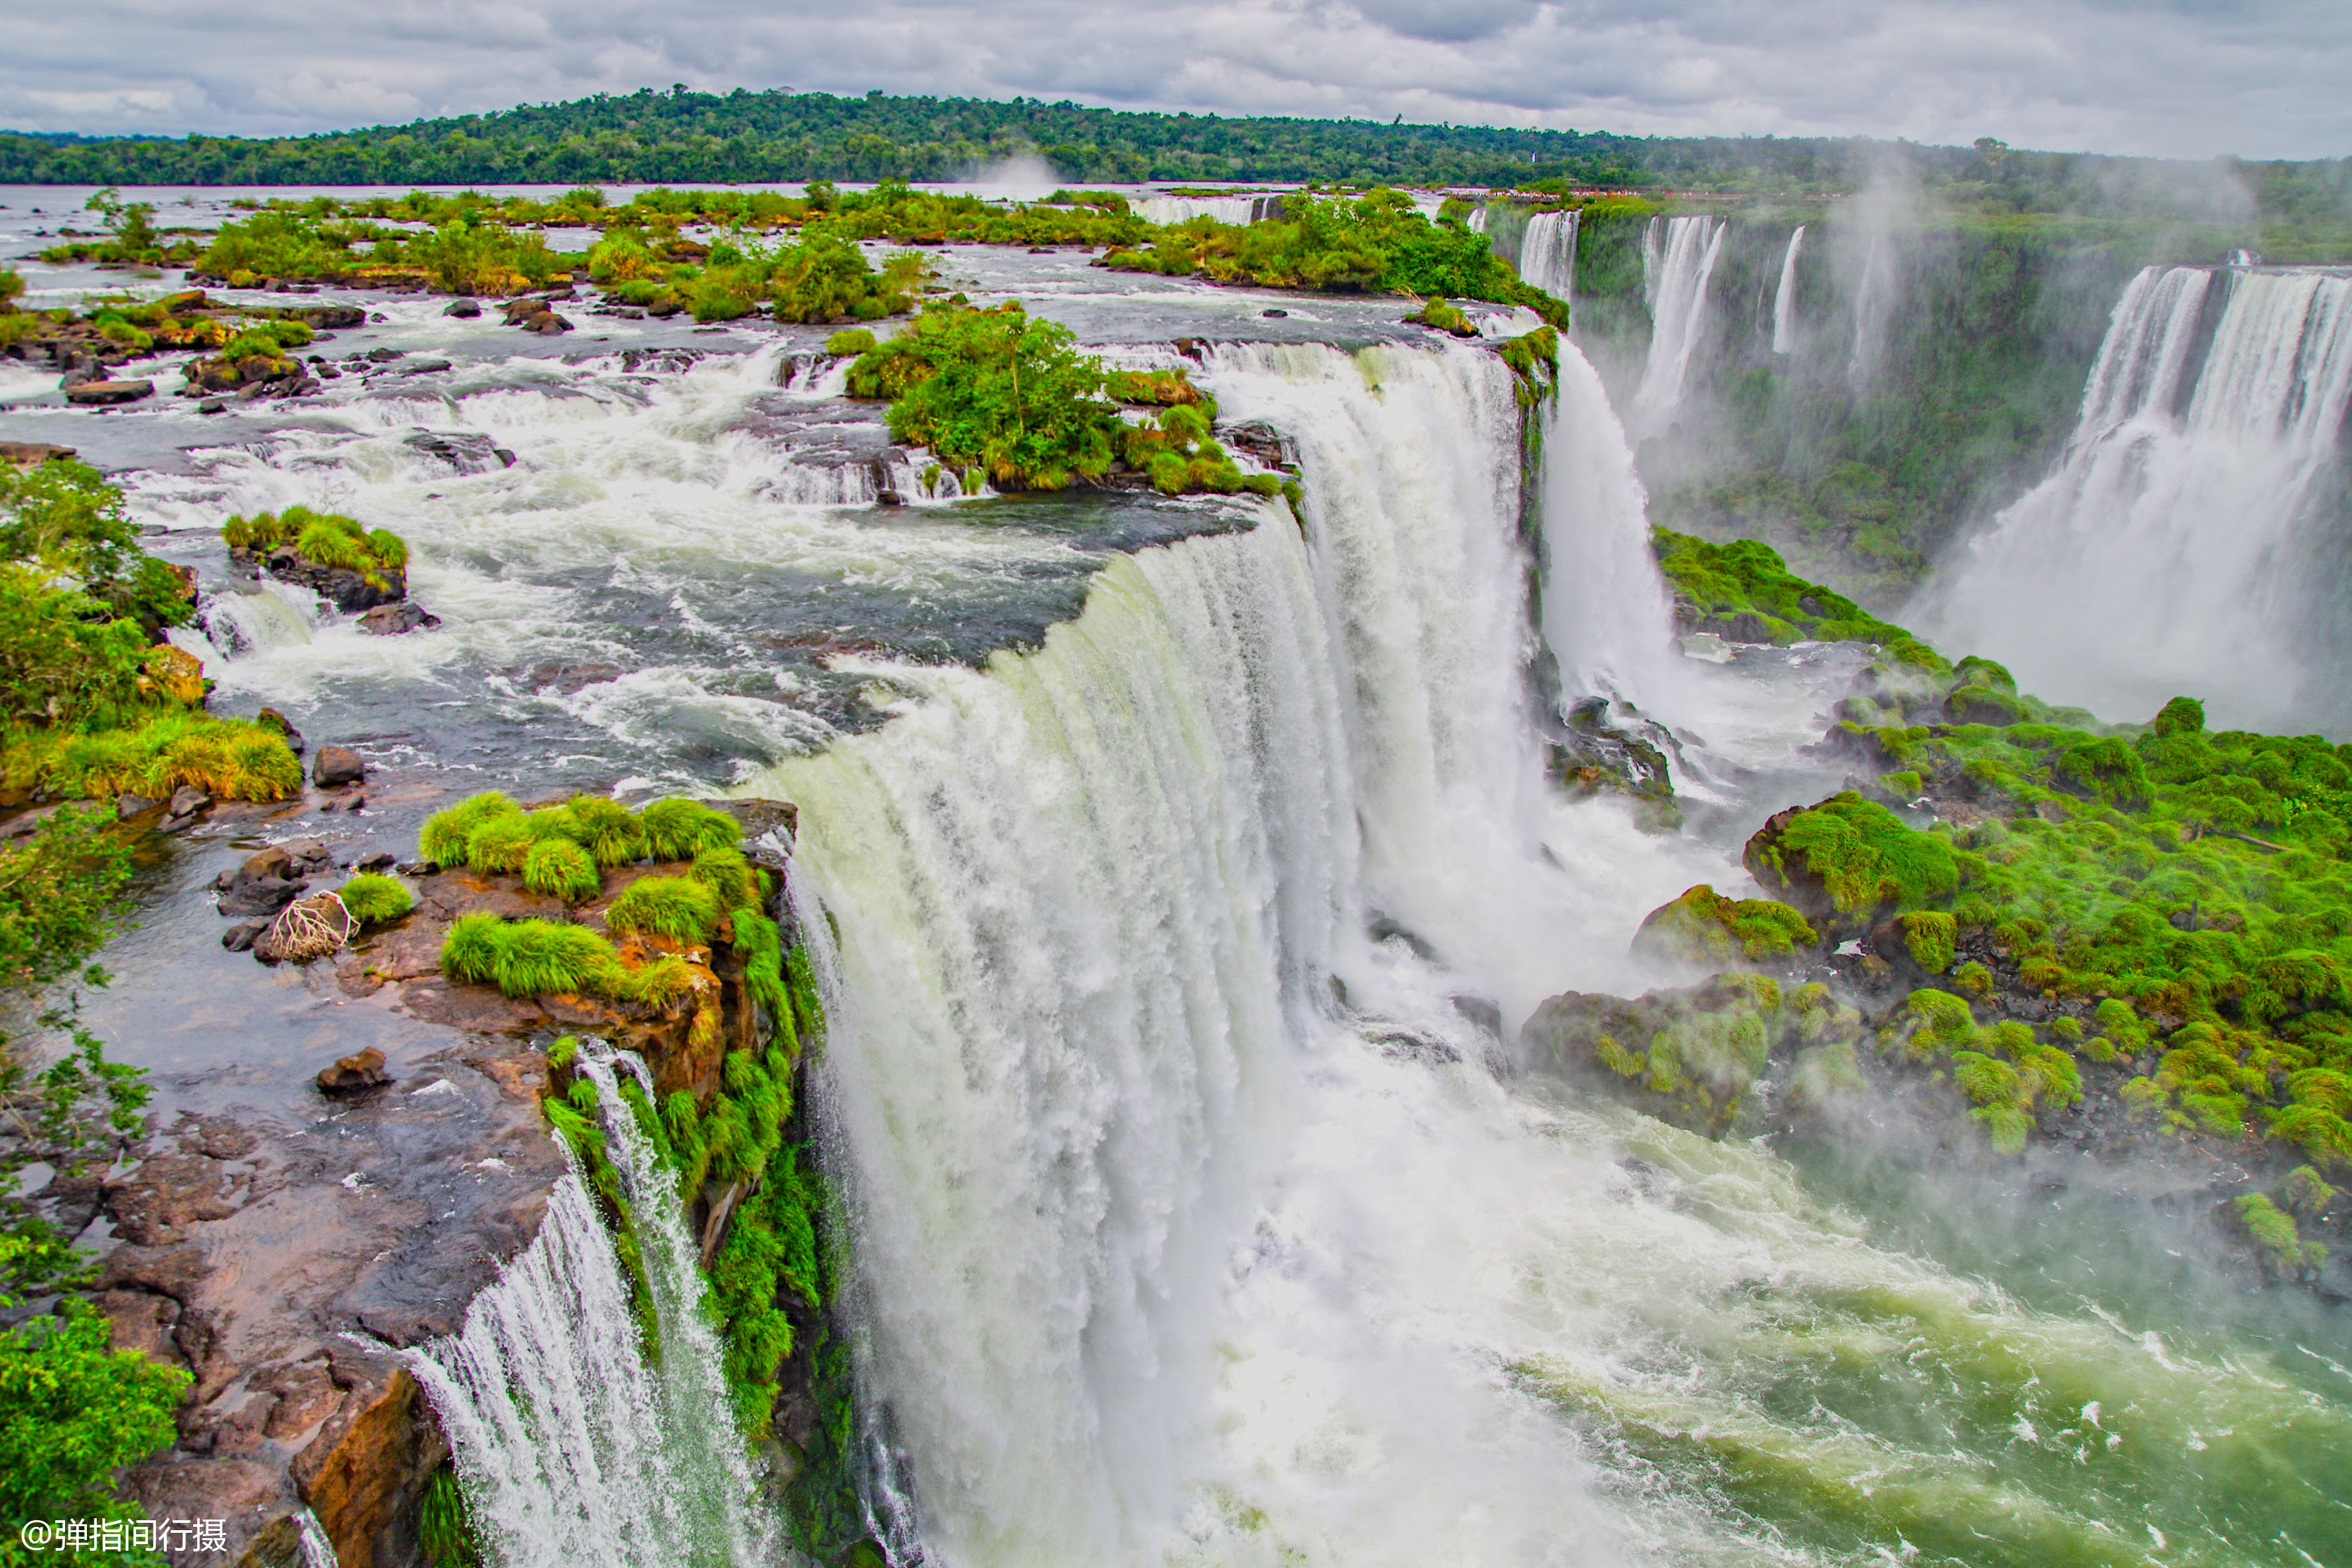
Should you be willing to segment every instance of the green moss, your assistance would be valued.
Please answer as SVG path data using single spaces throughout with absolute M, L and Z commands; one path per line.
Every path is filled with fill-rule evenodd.
M 1880 909 L 1917 910 L 1948 896 L 1958 885 L 1958 866 L 1947 837 L 1914 831 L 1885 807 L 1849 791 L 1770 824 L 1749 841 L 1744 857 L 1748 868 L 1768 889 L 1787 892 L 1790 902 L 1808 913 L 1865 919 Z
M 99 730 L 20 729 L 9 734 L 0 767 L 11 787 L 42 789 L 54 795 L 91 799 L 128 794 L 163 800 L 182 785 L 194 785 L 217 800 L 274 801 L 299 795 L 303 782 L 302 766 L 280 735 L 250 721 L 215 719 L 202 712 L 167 710 L 124 728 Z
M 2267 1270 L 2291 1276 L 2318 1267 L 2326 1261 L 2326 1250 L 2320 1243 L 2302 1241 L 2294 1218 L 2279 1209 L 2267 1195 L 2256 1192 L 2240 1196 L 2234 1203 L 2238 1220 L 2258 1250 Z
M 1648 915 L 1635 939 L 1635 949 L 1713 968 L 1786 961 L 1818 940 L 1813 929 L 1798 910 L 1773 900 L 1728 899 L 1702 883 Z
M 1910 911 L 1898 917 L 1906 949 L 1915 963 L 1930 974 L 1940 973 L 1950 967 L 1955 954 L 1958 923 L 1951 914 L 1931 911 Z
M 685 877 L 646 877 L 632 883 L 609 905 L 605 921 L 615 932 L 646 932 L 696 944 L 709 944 L 724 913 L 718 898 L 708 885 Z
M 433 1472 L 420 1496 L 417 1507 L 417 1537 L 427 1568 L 480 1568 L 481 1549 L 461 1487 L 453 1470 L 446 1465 Z
M 688 877 L 709 888 L 725 910 L 757 910 L 765 896 L 761 877 L 739 847 L 728 846 L 705 848 L 695 854 Z
M 383 923 L 403 917 L 414 907 L 414 898 L 405 885 L 394 878 L 376 874 L 361 874 L 351 879 L 337 893 L 352 917 L 364 924 Z

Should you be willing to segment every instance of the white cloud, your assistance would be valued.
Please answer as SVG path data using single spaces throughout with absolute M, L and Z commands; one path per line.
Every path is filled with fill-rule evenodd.
M 1207 0 L 1180 8 L 1160 0 L 1020 0 L 965 5 L 887 0 L 845 7 L 831 0 L 576 0 L 559 7 L 541 0 L 266 0 L 200 15 L 163 0 L 87 0 L 67 13 L 13 17 L 0 71 L 0 125 L 46 130 L 288 133 L 508 107 L 684 81 L 694 87 L 1039 97 L 1131 108 L 1430 120 L 1650 133 L 1864 134 L 1950 142 L 1991 133 L 2018 145 L 2176 155 L 2327 156 L 2352 153 L 2352 7 L 2336 0 L 2130 3 L 2126 0 Z

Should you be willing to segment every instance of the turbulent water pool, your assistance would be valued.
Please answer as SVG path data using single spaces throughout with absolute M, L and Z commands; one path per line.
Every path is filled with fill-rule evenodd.
M 1297 443 L 1307 500 L 1303 531 L 1278 505 L 1124 494 L 919 502 L 871 406 L 845 402 L 814 330 L 633 322 L 592 314 L 551 343 L 410 297 L 355 297 L 379 317 L 317 349 L 339 362 L 389 350 L 301 403 L 207 417 L 168 396 L 100 416 L 67 410 L 43 378 L 0 380 L 0 438 L 59 441 L 119 471 L 158 552 L 197 568 L 209 595 L 198 650 L 228 712 L 277 705 L 316 740 L 354 742 L 380 770 L 379 809 L 336 828 L 349 847 L 408 847 L 421 812 L 450 790 L 736 789 L 799 805 L 795 894 L 828 1004 L 824 1155 L 853 1216 L 849 1320 L 876 1460 L 872 1504 L 900 1563 L 982 1565 L 1577 1563 L 2331 1564 L 2352 1562 L 2352 1331 L 2309 1294 L 2254 1291 L 2204 1250 L 2192 1202 L 2147 1203 L 2164 1176 L 2059 1158 L 1995 1177 L 1950 1167 L 1890 1110 L 1786 1145 L 1706 1140 L 1518 1079 L 1507 1041 L 1545 995 L 1653 984 L 1626 953 L 1643 913 L 1696 881 L 1738 886 L 1738 845 L 1766 812 L 1836 787 L 1801 752 L 1853 664 L 1832 647 L 1703 666 L 1672 651 L 1623 432 L 1599 380 L 1570 348 L 1535 477 L 1523 476 L 1511 377 L 1493 354 L 1402 326 L 1395 300 L 1306 299 L 1106 275 L 1082 257 L 947 249 L 943 268 L 977 299 L 1017 297 L 1134 363 L 1171 363 L 1175 336 L 1212 342 L 1195 374 L 1230 419 L 1265 420 Z M 95 1021 L 192 1101 L 283 1105 L 365 1008 L 217 949 L 204 882 L 273 827 L 258 822 L 163 850 Z M 299 502 L 349 512 L 409 541 L 412 592 L 444 625 L 396 640 L 230 576 L 215 531 L 225 515 Z M 1695 829 L 1654 837 L 1610 802 L 1564 803 L 1543 781 L 1538 655 L 1672 727 Z M 711 1539 L 642 1542 L 647 1563 L 764 1560 L 766 1535 L 735 1520 Z M 0 190 L 8 238 L 56 225 L 60 194 Z M 37 304 L 123 279 L 31 266 Z M 566 1562 L 553 1526 L 501 1545 L 513 1568 Z M 480 1485 L 548 1491 L 548 1474 L 507 1452 Z

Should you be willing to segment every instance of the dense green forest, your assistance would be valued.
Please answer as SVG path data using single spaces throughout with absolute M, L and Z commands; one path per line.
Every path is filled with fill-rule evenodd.
M 1007 155 L 1041 154 L 1066 179 L 1094 181 L 1213 180 L 1592 187 L 1814 194 L 1857 189 L 1890 158 L 1964 203 L 2019 211 L 2105 210 L 2165 205 L 2210 183 L 2208 166 L 2089 155 L 2014 153 L 1988 139 L 1966 149 L 1832 138 L 1628 137 L 1601 132 L 1118 111 L 1056 103 L 740 90 L 722 96 L 677 89 L 297 138 L 96 138 L 0 133 L 0 183 L 116 184 L 310 184 L 944 179 L 961 177 Z M 2263 189 L 2267 205 L 2341 207 L 2352 162 L 2250 166 L 2242 183 Z

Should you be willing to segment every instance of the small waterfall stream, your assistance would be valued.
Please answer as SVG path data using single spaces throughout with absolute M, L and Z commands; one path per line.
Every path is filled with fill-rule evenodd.
M 757 1510 L 745 1446 L 733 1422 L 715 1334 L 703 1312 L 704 1286 L 675 1182 L 617 1093 L 615 1070 L 632 1071 L 650 1095 L 642 1062 L 585 1043 L 576 1068 L 598 1089 L 608 1152 L 629 1204 L 658 1332 L 658 1352 L 648 1356 L 625 1274 L 587 1187 L 577 1173 L 557 1183 L 537 1237 L 469 1307 L 460 1333 L 404 1356 L 443 1421 L 471 1515 L 493 1568 L 576 1568 L 586 1563 L 628 1563 L 631 1568 L 768 1568 L 784 1559 L 777 1525 Z
M 1643 237 L 1644 295 L 1652 314 L 1653 332 L 1642 378 L 1633 397 L 1629 423 L 1636 438 L 1664 432 L 1682 404 L 1690 362 L 1704 331 L 1708 288 L 1728 226 L 1723 219 L 1705 216 L 1652 218 Z
M 1791 354 L 1795 348 L 1796 311 L 1795 289 L 1797 263 L 1807 226 L 1798 225 L 1790 235 L 1780 272 L 1775 296 L 1771 350 L 1776 354 Z
M 2336 455 L 2352 382 L 2352 276 L 2313 269 L 2230 272 L 2151 268 L 2135 277 L 2117 303 L 2085 391 L 2076 427 L 2054 471 L 1955 557 L 1920 601 L 1920 621 L 1932 636 L 2005 660 L 2029 689 L 2117 716 L 2146 716 L 2177 692 L 2205 697 L 2231 722 L 2265 724 L 2294 717 L 2342 726 L 2352 715 L 2325 659 L 2332 591 L 2314 584 L 2338 579 L 2341 544 L 2315 510 Z
M 1570 300 L 1574 285 L 1577 241 L 1581 213 L 1580 208 L 1562 211 L 1538 213 L 1528 216 L 1520 248 L 1518 269 L 1523 281 L 1563 301 Z

